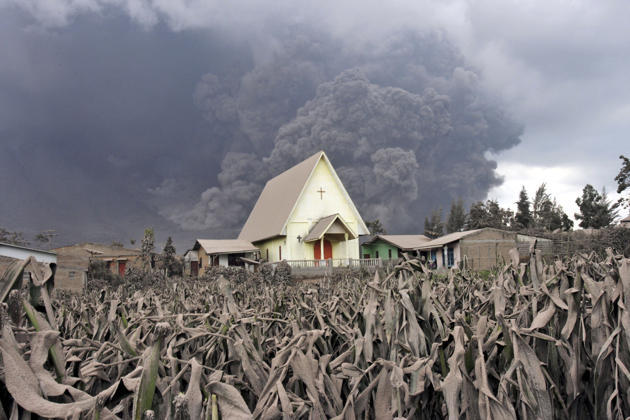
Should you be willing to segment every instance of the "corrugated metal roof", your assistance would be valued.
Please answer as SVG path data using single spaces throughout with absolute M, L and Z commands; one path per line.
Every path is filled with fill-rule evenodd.
M 5 246 L 11 248 L 23 249 L 23 250 L 36 252 L 41 253 L 48 254 L 52 256 L 57 256 L 56 252 L 52 251 L 43 250 L 29 247 L 18 245 L 8 243 L 0 242 L 0 246 Z
M 475 229 L 477 230 L 472 230 L 460 232 L 456 232 L 448 234 L 425 243 L 417 249 L 429 249 L 438 248 L 461 239 L 472 234 L 479 232 L 482 229 Z
M 380 239 L 404 251 L 413 250 L 417 249 L 427 243 L 431 239 L 423 235 L 377 235 L 364 244 L 369 244 L 379 239 Z
M 223 239 L 219 240 L 201 239 L 197 239 L 194 249 L 198 249 L 202 247 L 208 255 L 238 253 L 255 252 L 259 249 L 246 240 L 238 239 Z
M 328 216 L 321 219 L 314 225 L 308 234 L 304 239 L 304 242 L 309 242 L 319 240 L 325 234 L 329 231 L 329 230 L 336 222 L 340 224 L 342 229 L 348 233 L 349 239 L 356 239 L 356 234 L 352 230 L 341 218 L 339 214 L 335 214 Z
M 293 210 L 314 170 L 320 159 L 324 159 L 330 166 L 333 175 L 338 181 L 339 186 L 348 198 L 350 205 L 356 213 L 359 223 L 359 233 L 368 231 L 364 223 L 334 171 L 324 152 L 320 151 L 307 159 L 268 181 L 265 186 L 239 235 L 239 239 L 255 242 L 271 238 L 277 236 L 284 235 L 284 228 Z

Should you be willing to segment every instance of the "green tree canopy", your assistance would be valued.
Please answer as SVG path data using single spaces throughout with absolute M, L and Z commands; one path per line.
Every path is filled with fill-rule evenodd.
M 618 156 L 622 161 L 622 166 L 619 172 L 615 178 L 618 186 L 617 189 L 617 193 L 622 194 L 625 192 L 630 192 L 630 159 L 629 159 L 623 155 Z M 630 194 L 627 194 L 624 198 L 623 194 L 618 203 L 622 206 L 626 208 L 630 208 Z
M 528 197 L 527 192 L 524 185 L 521 190 L 519 195 L 519 199 L 516 204 L 517 204 L 517 211 L 515 217 L 515 223 L 517 228 L 524 229 L 529 228 L 533 224 L 533 220 L 530 207 L 531 204 Z
M 456 201 L 452 202 L 449 214 L 446 225 L 446 232 L 449 233 L 460 231 L 464 228 L 466 220 L 466 213 L 464 207 L 463 201 L 461 198 Z
M 508 209 L 501 208 L 496 200 L 489 199 L 485 202 L 481 201 L 473 204 L 469 210 L 467 224 L 468 229 L 477 229 L 486 227 L 490 227 L 500 229 L 509 229 L 513 223 L 513 212 Z
M 601 195 L 592 185 L 588 184 L 584 187 L 581 197 L 576 198 L 576 203 L 581 211 L 575 214 L 575 218 L 580 221 L 579 226 L 583 228 L 593 228 L 597 229 L 606 227 L 612 224 L 617 215 L 616 205 L 611 204 L 607 197 L 605 189 L 603 189 Z

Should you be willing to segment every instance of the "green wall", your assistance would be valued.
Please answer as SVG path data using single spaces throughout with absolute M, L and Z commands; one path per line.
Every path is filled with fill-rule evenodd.
M 399 258 L 398 248 L 395 247 L 381 240 L 378 240 L 370 244 L 365 244 L 361 246 L 361 258 L 364 258 L 365 254 L 369 254 L 371 258 L 376 258 L 376 251 L 378 251 L 379 257 L 381 259 L 389 259 L 389 254 L 388 252 L 391 248 L 392 257 L 390 258 L 395 259 Z

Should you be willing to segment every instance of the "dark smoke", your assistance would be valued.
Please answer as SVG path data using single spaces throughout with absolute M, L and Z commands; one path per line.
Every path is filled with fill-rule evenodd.
M 361 45 L 366 50 L 345 48 L 342 57 L 331 45 L 343 45 L 343 40 L 335 40 L 304 28 L 299 28 L 300 38 L 288 37 L 271 60 L 260 64 L 243 76 L 237 90 L 233 81 L 218 88 L 204 89 L 209 80 L 218 84 L 219 76 L 205 75 L 196 91 L 196 103 L 211 104 L 203 107 L 204 111 L 210 109 L 213 116 L 228 114 L 232 123 L 247 137 L 255 154 L 227 155 L 219 175 L 219 185 L 206 190 L 193 210 L 172 214 L 170 218 L 186 228 L 240 227 L 266 180 L 321 149 L 327 152 L 353 199 L 366 219 L 378 218 L 393 232 L 418 232 L 424 218 L 433 208 L 449 206 L 451 200 L 460 197 L 469 202 L 484 198 L 488 190 L 502 181 L 495 174 L 496 163 L 485 158 L 486 152 L 505 150 L 517 144 L 522 130 L 479 88 L 477 72 L 466 64 L 455 48 L 439 34 L 424 35 L 407 31 L 397 33 L 381 43 Z
M 42 229 L 57 229 L 60 242 L 139 239 L 145 227 L 153 226 L 159 235 L 172 234 L 188 247 L 192 236 L 236 237 L 266 180 L 321 149 L 326 151 L 365 219 L 380 218 L 391 232 L 421 232 L 421 221 L 436 206 L 448 207 L 452 198 L 463 197 L 467 202 L 484 198 L 489 188 L 501 182 L 485 153 L 505 150 L 518 143 L 521 130 L 480 87 L 480 76 L 441 33 L 381 28 L 382 35 L 353 40 L 308 21 L 288 25 L 279 11 L 277 20 L 253 30 L 227 22 L 223 28 L 175 32 L 161 23 L 152 28 L 140 28 L 125 13 L 104 7 L 101 13 L 70 13 L 55 30 L 33 29 L 33 20 L 17 8 L 1 8 L 0 19 L 0 115 L 0 226 L 33 234 Z

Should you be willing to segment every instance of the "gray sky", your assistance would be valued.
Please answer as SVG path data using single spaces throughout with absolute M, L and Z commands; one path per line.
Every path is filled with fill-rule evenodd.
M 369 79 L 370 99 L 390 95 L 389 85 L 408 91 L 414 100 L 429 100 L 408 81 L 417 70 L 413 54 L 420 55 L 429 72 L 425 84 L 450 97 L 451 105 L 498 107 L 505 115 L 505 128 L 515 123 L 524 127 L 517 146 L 507 140 L 488 141 L 473 150 L 498 163 L 496 173 L 505 179 L 499 187 L 479 172 L 470 200 L 484 192 L 511 207 L 522 184 L 531 192 L 543 181 L 571 216 L 576 209 L 574 202 L 586 182 L 614 193 L 614 178 L 620 167 L 619 154 L 630 154 L 630 35 L 630 3 L 623 1 L 393 1 L 385 8 L 377 1 L 320 1 L 229 2 L 168 0 L 0 0 L 0 194 L 6 198 L 0 206 L 0 226 L 31 232 L 52 227 L 68 233 L 68 240 L 84 239 L 105 240 L 139 238 L 144 226 L 151 225 L 164 234 L 173 232 L 183 246 L 193 235 L 234 236 L 236 221 L 223 218 L 208 221 L 203 215 L 222 205 L 235 214 L 246 213 L 251 198 L 240 203 L 222 201 L 236 190 L 255 197 L 258 180 L 243 187 L 227 180 L 249 172 L 271 154 L 276 131 L 297 132 L 319 126 L 315 117 L 328 107 L 329 97 L 315 89 L 322 83 L 331 83 L 345 69 L 359 67 Z M 440 34 L 433 47 L 422 41 L 416 52 L 403 50 L 414 43 L 391 44 L 388 40 L 402 29 L 414 32 Z M 250 153 L 255 150 L 251 165 L 231 174 L 225 169 L 227 153 Z M 285 79 L 296 78 L 293 87 L 275 85 L 266 78 L 280 71 Z M 367 195 L 369 214 L 383 215 L 383 209 Z M 310 100 L 306 121 L 291 119 Z M 349 180 L 361 177 L 349 168 L 345 172 Z M 358 157 L 353 161 L 356 169 L 366 161 Z M 291 142 L 291 135 L 280 135 L 279 140 Z M 464 159 L 452 165 L 467 165 L 472 161 Z M 410 212 L 426 208 L 409 204 Z M 188 231 L 182 220 L 197 228 Z M 265 101 L 275 106 L 262 110 Z

